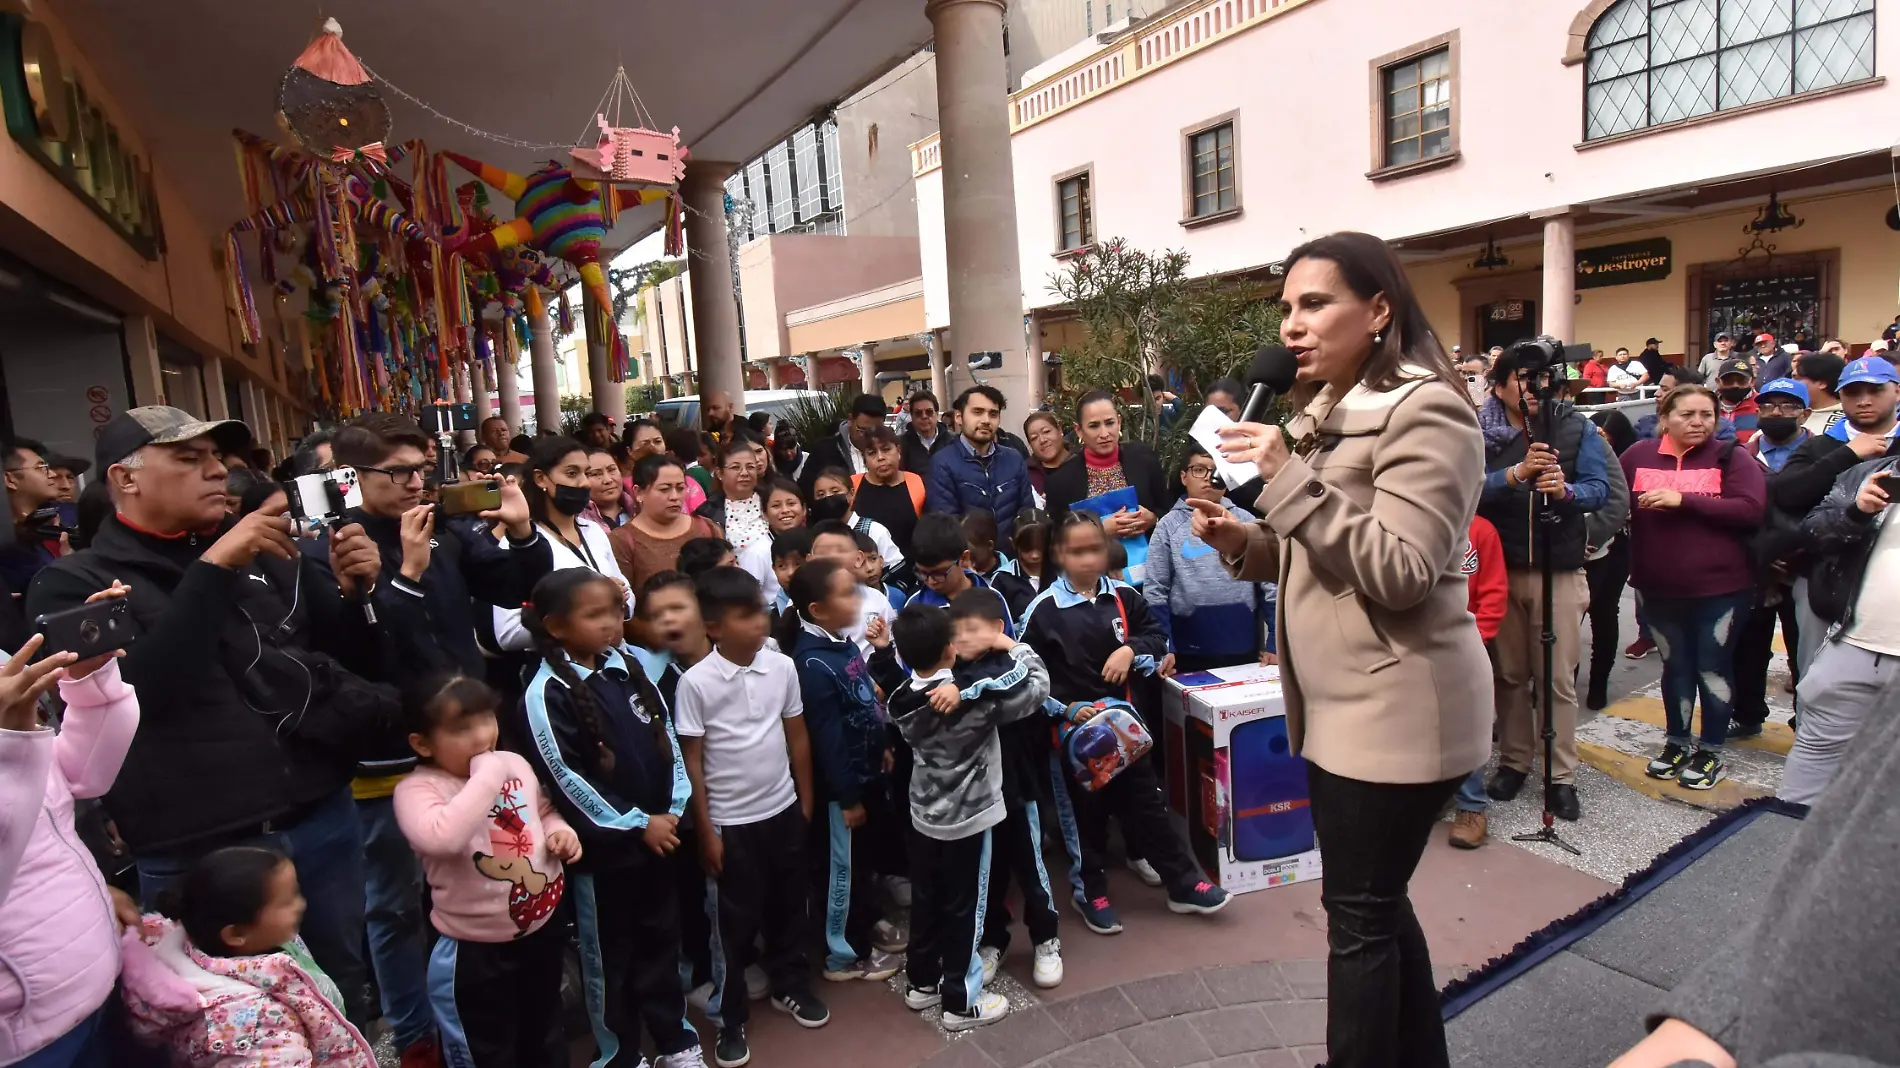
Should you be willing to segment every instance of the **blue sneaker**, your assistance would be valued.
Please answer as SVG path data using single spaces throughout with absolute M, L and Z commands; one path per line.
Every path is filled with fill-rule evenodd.
M 1169 894 L 1168 909 L 1174 913 L 1207 915 L 1218 912 L 1228 904 L 1230 896 L 1224 889 L 1205 881 L 1198 881 L 1189 888 Z
M 1108 899 L 1104 896 L 1091 899 L 1078 896 L 1072 898 L 1072 904 L 1090 930 L 1101 935 L 1111 935 L 1121 933 L 1124 928 Z

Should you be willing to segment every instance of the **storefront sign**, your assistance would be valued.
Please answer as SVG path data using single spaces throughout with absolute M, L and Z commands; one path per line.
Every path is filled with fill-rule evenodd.
M 1578 250 L 1575 259 L 1575 287 L 1579 290 L 1639 282 L 1660 281 L 1670 276 L 1672 263 L 1671 244 L 1669 238 L 1654 238 L 1644 240 Z
M 0 13 L 0 100 L 8 133 L 26 152 L 54 175 L 147 259 L 156 260 L 165 249 L 150 172 L 60 56 L 47 27 L 17 14 Z
M 1496 322 L 1514 322 L 1523 320 L 1525 312 L 1525 302 L 1520 300 L 1504 301 L 1491 305 L 1489 316 L 1490 320 Z

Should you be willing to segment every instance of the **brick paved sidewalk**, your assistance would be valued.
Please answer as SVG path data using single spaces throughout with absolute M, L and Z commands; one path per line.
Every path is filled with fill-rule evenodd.
M 923 1063 L 926 1068 L 1227 1068 L 1308 1068 L 1325 1060 L 1325 962 L 1319 959 L 1216 967 L 1139 980 L 1017 1012 L 1000 1023 L 971 1032 Z

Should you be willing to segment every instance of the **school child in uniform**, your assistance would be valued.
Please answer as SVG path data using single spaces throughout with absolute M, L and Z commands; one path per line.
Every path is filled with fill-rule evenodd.
M 763 935 L 763 966 L 769 979 L 772 1005 L 806 1028 L 828 1024 L 830 1012 L 813 992 L 801 944 L 806 920 L 804 844 L 815 800 L 810 750 L 796 670 L 790 658 L 766 647 L 768 622 L 758 582 L 740 568 L 730 567 L 709 570 L 695 581 L 700 614 L 714 650 L 681 677 L 674 715 L 692 785 L 694 821 L 701 829 L 699 844 L 716 915 L 715 994 L 708 1013 L 720 1026 L 713 1054 L 720 1068 L 736 1068 L 751 1060 L 745 1028 L 750 1019 L 743 973 L 748 948 Z
M 538 582 L 524 617 L 542 659 L 516 710 L 510 737 L 523 741 L 523 753 L 561 814 L 579 837 L 584 853 L 569 875 L 568 893 L 575 910 L 590 1021 L 603 1068 L 631 1068 L 642 1064 L 642 1029 L 650 1036 L 661 1068 L 699 1068 L 703 1063 L 698 1035 L 688 1022 L 679 966 L 681 946 L 675 878 L 669 859 L 679 846 L 677 827 L 688 800 L 689 782 L 665 705 L 639 661 L 622 642 L 624 605 L 619 585 L 583 568 L 551 573 Z
M 890 794 L 889 725 L 872 683 L 888 692 L 904 681 L 883 622 L 873 622 L 869 638 L 875 650 L 868 664 L 840 632 L 859 618 L 858 580 L 842 562 L 825 557 L 807 563 L 793 576 L 789 590 L 793 605 L 779 636 L 780 648 L 791 649 L 812 744 L 814 772 L 825 812 L 823 841 L 826 845 L 824 904 L 826 955 L 823 977 L 828 981 L 883 980 L 896 973 L 900 962 L 890 954 L 904 948 L 899 930 L 876 916 L 877 876 L 888 873 L 880 862 L 879 838 L 903 838 Z
M 1051 669 L 1051 703 L 1059 706 L 1112 698 L 1128 699 L 1130 678 L 1137 671 L 1153 672 L 1166 652 L 1166 636 L 1136 589 L 1108 578 L 1109 538 L 1093 514 L 1068 512 L 1052 535 L 1062 575 L 1035 599 L 1024 618 L 1023 636 Z M 1123 929 L 1108 897 L 1104 861 L 1107 818 L 1117 818 L 1132 851 L 1156 870 L 1168 892 L 1168 908 L 1179 913 L 1208 914 L 1226 907 L 1227 891 L 1202 879 L 1184 845 L 1170 825 L 1152 760 L 1145 758 L 1130 765 L 1098 791 L 1083 790 L 1064 769 L 1052 766 L 1052 777 L 1061 780 L 1054 794 L 1072 861 L 1072 903 L 1091 931 L 1107 936 Z
M 405 696 L 409 742 L 422 762 L 394 788 L 393 803 L 397 824 L 420 860 L 431 890 L 431 923 L 440 935 L 430 955 L 429 992 L 446 1065 L 475 1068 L 559 1068 L 568 1062 L 559 989 L 566 941 L 562 924 L 550 922 L 566 891 L 565 865 L 581 859 L 581 841 L 542 791 L 530 762 L 515 753 L 497 750 L 499 694 L 482 681 L 458 674 L 432 676 Z
M 1002 995 L 984 990 L 984 961 L 973 951 L 983 927 L 997 829 L 1007 816 L 999 725 L 1034 718 L 1048 692 L 1048 672 L 1033 650 L 1012 641 L 1000 628 L 985 628 L 971 637 L 990 642 L 989 650 L 970 648 L 972 664 L 987 664 L 983 653 L 1006 652 L 1012 662 L 1006 671 L 972 679 L 968 690 L 959 685 L 957 632 L 948 611 L 922 604 L 906 607 L 894 628 L 897 648 L 912 675 L 890 695 L 891 716 L 918 757 L 909 793 L 912 840 L 913 927 L 907 967 L 906 1006 L 919 1011 L 941 1003 L 943 1027 L 956 1032 L 992 1023 L 1006 1016 L 1011 1006 Z

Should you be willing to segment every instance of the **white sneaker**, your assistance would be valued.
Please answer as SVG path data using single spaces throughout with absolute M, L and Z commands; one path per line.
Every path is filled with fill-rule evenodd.
M 883 880 L 884 888 L 892 903 L 900 909 L 909 909 L 912 904 L 912 887 L 909 879 L 901 876 L 884 876 Z
M 921 1011 L 941 1004 L 942 999 L 939 986 L 920 987 L 910 986 L 907 982 L 904 996 L 905 1006 L 914 1011 Z
M 1152 887 L 1160 887 L 1163 882 L 1162 877 L 1146 859 L 1130 858 L 1127 863 L 1128 868 L 1146 885 Z
M 764 1000 L 770 993 L 770 981 L 766 974 L 761 966 L 756 964 L 748 966 L 745 970 L 744 976 L 748 999 L 755 1001 Z
M 957 1032 L 967 1030 L 999 1021 L 1007 1016 L 1012 1006 L 1002 994 L 984 991 L 971 1006 L 968 1015 L 957 1014 L 946 1011 L 942 1014 L 942 1025 L 946 1031 Z
M 908 936 L 902 927 L 887 920 L 878 920 L 874 926 L 873 935 L 873 943 L 876 950 L 886 953 L 896 954 L 905 952 L 908 948 Z
M 675 1054 L 659 1056 L 654 1063 L 657 1068 L 707 1068 L 701 1048 L 696 1045 L 686 1050 Z
M 710 981 L 693 988 L 687 995 L 687 999 L 690 1005 L 704 1014 L 709 1012 L 710 1001 L 714 992 L 714 985 Z
M 1064 971 L 1059 938 L 1053 938 L 1034 947 L 1034 959 L 1033 980 L 1038 987 L 1046 989 L 1060 985 L 1064 977 Z
M 999 969 L 1003 951 L 993 946 L 981 946 L 979 950 L 979 957 L 981 961 L 983 974 L 983 984 L 986 988 L 992 983 Z

